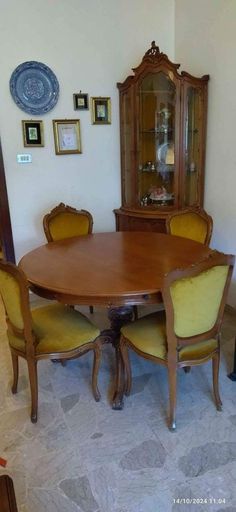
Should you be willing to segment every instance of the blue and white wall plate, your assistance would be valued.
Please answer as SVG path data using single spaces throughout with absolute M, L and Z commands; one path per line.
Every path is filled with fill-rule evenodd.
M 57 103 L 59 95 L 59 83 L 54 73 L 49 67 L 42 63 L 34 61 L 29 61 L 21 64 L 13 71 L 10 80 L 10 91 L 13 99 L 19 108 L 28 113 L 34 115 L 41 115 L 50 111 Z

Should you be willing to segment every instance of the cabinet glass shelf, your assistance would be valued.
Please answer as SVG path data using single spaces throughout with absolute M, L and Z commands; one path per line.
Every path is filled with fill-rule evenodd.
M 169 128 L 165 129 L 148 129 L 140 130 L 140 134 L 161 134 L 172 133 L 174 131 L 173 128 Z

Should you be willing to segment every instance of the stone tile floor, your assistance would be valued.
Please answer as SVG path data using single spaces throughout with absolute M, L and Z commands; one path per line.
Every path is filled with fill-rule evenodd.
M 5 333 L 5 324 L 1 307 L 0 317 L 0 456 L 7 459 L 7 467 L 0 469 L 0 474 L 8 473 L 13 478 L 19 512 L 236 512 L 236 385 L 226 377 L 231 370 L 236 326 L 236 314 L 230 310 L 224 316 L 220 383 L 223 411 L 217 412 L 212 400 L 211 363 L 195 368 L 188 374 L 180 370 L 178 378 L 177 432 L 170 433 L 166 425 L 166 414 L 168 403 L 168 389 L 165 369 L 132 355 L 133 387 L 131 396 L 126 398 L 123 411 L 113 411 L 110 404 L 114 371 L 114 354 L 111 346 L 104 347 L 102 364 L 99 376 L 99 383 L 102 399 L 98 404 L 93 399 L 90 387 L 91 367 L 91 353 L 64 366 L 45 361 L 39 362 L 39 419 L 36 425 L 31 424 L 29 417 L 29 391 L 26 364 L 20 360 L 19 394 L 12 396 L 10 387 L 12 377 L 10 356 Z M 105 310 L 95 308 L 95 314 L 89 317 L 102 328 L 108 325 Z M 88 308 L 82 308 L 82 312 L 88 313 Z

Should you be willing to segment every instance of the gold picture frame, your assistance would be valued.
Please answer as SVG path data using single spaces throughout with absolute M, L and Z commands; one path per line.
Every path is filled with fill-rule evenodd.
M 80 119 L 63 119 L 65 120 L 59 119 L 61 120 L 53 120 L 53 127 L 55 148 L 55 152 L 57 155 L 70 154 L 82 154 L 81 146 L 80 123 Z
M 92 124 L 111 124 L 111 98 L 109 97 L 92 97 L 91 100 L 91 108 Z
M 24 147 L 44 147 L 44 138 L 43 125 L 43 121 L 39 120 L 33 121 L 35 120 L 22 120 L 21 124 L 22 124 L 23 139 Z

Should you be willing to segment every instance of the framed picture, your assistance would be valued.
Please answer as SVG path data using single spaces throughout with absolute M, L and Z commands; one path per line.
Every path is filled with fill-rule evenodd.
M 57 155 L 70 154 L 78 154 L 82 153 L 81 148 L 80 125 L 80 119 L 73 119 L 69 120 L 65 119 L 66 120 L 53 120 L 53 126 L 55 147 L 55 151 Z
M 43 147 L 44 145 L 43 123 L 41 120 L 37 121 L 34 121 L 22 120 L 23 141 L 25 147 Z
M 93 97 L 92 96 L 91 101 L 92 125 L 93 124 L 111 124 L 111 99 L 108 97 Z
M 73 93 L 74 110 L 88 110 L 89 108 L 88 94 L 84 93 L 75 93 L 74 95 Z

